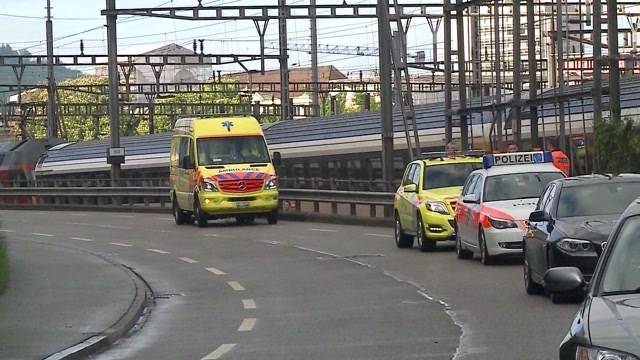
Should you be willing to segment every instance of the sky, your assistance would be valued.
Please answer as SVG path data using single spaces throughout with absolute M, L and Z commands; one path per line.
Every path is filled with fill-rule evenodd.
M 191 49 L 193 39 L 205 39 L 205 53 L 259 54 L 259 37 L 252 21 L 196 21 L 119 16 L 117 31 L 119 53 L 124 54 L 128 47 L 138 45 L 176 43 Z M 105 19 L 99 12 L 106 7 L 106 0 L 51 0 L 53 24 L 55 54 L 78 54 L 80 40 L 84 40 L 85 54 L 106 54 L 106 38 Z M 45 32 L 46 0 L 0 0 L 0 43 L 8 43 L 15 49 L 26 49 L 34 54 L 46 54 Z M 377 19 L 338 19 L 332 20 L 318 20 L 319 45 L 344 45 L 378 47 Z M 378 68 L 378 58 L 348 55 L 319 54 L 319 64 L 324 65 L 334 65 L 345 73 Z M 426 19 L 414 19 L 408 35 L 408 45 L 410 54 L 423 49 L 427 54 L 427 59 L 431 58 L 431 34 Z M 123 8 L 155 7 L 162 6 L 196 6 L 198 0 L 116 0 L 116 7 Z M 288 40 L 292 44 L 310 44 L 309 20 L 288 20 Z M 277 5 L 277 0 L 202 0 L 204 5 Z M 308 53 L 291 51 L 289 65 L 294 66 L 310 66 L 310 57 Z M 278 21 L 271 21 L 268 26 L 266 36 L 267 43 L 278 40 Z M 351 4 L 375 4 L 376 0 L 346 0 Z M 317 0 L 317 4 L 342 4 L 342 0 Z M 287 5 L 308 4 L 310 0 L 287 0 Z M 224 71 L 240 71 L 240 66 L 233 65 L 216 69 Z M 267 61 L 267 68 L 278 68 L 277 60 Z M 411 3 L 429 3 L 433 0 L 400 1 Z M 259 61 L 247 66 L 251 69 L 259 69 Z M 265 50 L 269 54 L 276 54 L 278 50 Z

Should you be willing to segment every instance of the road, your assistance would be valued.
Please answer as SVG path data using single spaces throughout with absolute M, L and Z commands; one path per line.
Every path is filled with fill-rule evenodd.
M 8 237 L 19 234 L 55 244 L 83 248 L 129 266 L 146 279 L 156 294 L 156 303 L 143 328 L 98 357 L 102 359 L 385 359 L 542 359 L 553 358 L 577 308 L 576 304 L 554 305 L 544 296 L 526 296 L 522 284 L 522 265 L 516 262 L 490 267 L 483 266 L 477 261 L 459 261 L 449 247 L 433 253 L 396 249 L 389 228 L 294 222 L 282 222 L 274 227 L 259 221 L 255 225 L 238 226 L 231 222 L 215 223 L 205 229 L 174 225 L 169 215 L 149 214 L 2 211 L 1 218 Z

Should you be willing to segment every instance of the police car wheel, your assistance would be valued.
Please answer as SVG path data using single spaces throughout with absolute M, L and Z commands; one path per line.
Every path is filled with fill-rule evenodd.
M 525 254 L 523 270 L 524 283 L 526 292 L 530 295 L 539 294 L 543 292 L 543 287 L 539 284 L 534 281 L 531 275 L 531 269 L 526 255 Z
M 199 204 L 199 201 L 196 199 L 194 206 L 194 215 L 195 219 L 197 222 L 198 227 L 207 227 L 208 223 L 208 219 L 206 217 L 202 212 L 202 210 Z
M 176 199 L 174 195 L 174 197 L 172 205 L 174 218 L 176 225 L 181 225 L 185 224 L 186 220 L 186 216 L 184 212 L 180 209 Z
M 436 250 L 436 242 L 433 240 L 428 238 L 424 233 L 424 227 L 420 216 L 418 213 L 417 218 L 417 229 L 416 234 L 417 234 L 416 238 L 418 243 L 417 244 L 420 250 L 424 252 L 428 252 Z
M 414 239 L 410 236 L 403 233 L 401 226 L 400 220 L 398 215 L 396 212 L 394 222 L 394 236 L 397 248 L 408 248 L 413 246 Z
M 480 259 L 482 264 L 485 265 L 489 265 L 493 264 L 494 260 L 494 258 L 488 254 L 485 237 L 484 233 L 481 230 L 479 233 L 479 243 L 481 259 Z
M 460 238 L 457 224 L 455 224 L 455 230 L 456 234 L 455 238 L 456 242 L 456 254 L 458 259 L 471 259 L 473 256 L 473 252 L 463 248 L 461 238 Z

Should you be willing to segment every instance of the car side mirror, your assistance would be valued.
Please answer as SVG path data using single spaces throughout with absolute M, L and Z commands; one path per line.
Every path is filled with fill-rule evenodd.
M 575 267 L 556 267 L 548 270 L 543 277 L 545 289 L 551 293 L 563 293 L 576 291 L 584 289 L 586 282 L 582 273 L 581 270 Z
M 542 210 L 538 210 L 531 213 L 529 217 L 529 221 L 532 222 L 540 222 L 552 220 L 549 214 Z
M 409 185 L 405 185 L 404 188 L 403 187 L 405 193 L 416 193 L 417 191 L 417 185 L 415 184 L 407 184 Z
M 464 203 L 475 203 L 475 204 L 479 203 L 479 199 L 477 195 L 475 194 L 468 194 L 462 197 L 463 204 Z
M 281 165 L 282 162 L 281 153 L 277 151 L 273 153 L 272 158 L 272 164 L 276 167 L 282 166 Z
M 193 161 L 190 156 L 186 156 L 182 158 L 182 162 L 181 167 L 184 169 L 193 169 L 194 167 Z

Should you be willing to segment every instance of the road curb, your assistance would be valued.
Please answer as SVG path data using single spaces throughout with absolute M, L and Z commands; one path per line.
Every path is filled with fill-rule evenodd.
M 91 355 L 104 350 L 126 335 L 138 322 L 153 304 L 153 294 L 152 290 L 146 281 L 136 272 L 132 269 L 124 265 L 118 264 L 113 264 L 123 269 L 134 283 L 136 293 L 134 298 L 125 313 L 111 326 L 100 333 L 94 335 L 72 346 L 55 353 L 45 358 L 44 360 L 68 360 L 83 359 Z M 112 263 L 114 262 L 104 259 Z

